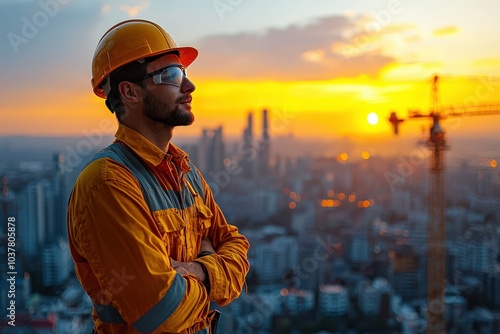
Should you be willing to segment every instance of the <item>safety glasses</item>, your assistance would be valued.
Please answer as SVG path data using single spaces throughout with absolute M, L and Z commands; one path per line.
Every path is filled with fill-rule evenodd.
M 184 77 L 187 77 L 186 68 L 182 65 L 178 64 L 174 64 L 150 73 L 145 75 L 144 80 L 148 78 L 152 77 L 155 84 L 163 84 L 177 86 L 181 86 L 183 82 Z

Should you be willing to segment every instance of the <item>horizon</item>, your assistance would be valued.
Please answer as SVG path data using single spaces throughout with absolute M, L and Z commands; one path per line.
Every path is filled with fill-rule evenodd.
M 346 152 L 349 156 L 349 161 L 355 163 L 363 160 L 361 152 L 368 152 L 371 159 L 377 158 L 390 159 L 406 157 L 413 155 L 426 156 L 428 150 L 422 143 L 422 137 L 417 135 L 400 138 L 396 136 L 387 140 L 373 141 L 369 144 L 346 137 L 319 138 L 305 137 L 297 137 L 290 134 L 277 137 L 271 137 L 271 152 L 276 156 L 287 157 L 294 160 L 301 157 L 320 158 L 335 158 L 338 154 Z M 90 153 L 105 147 L 113 142 L 114 136 L 106 134 L 101 137 L 77 136 L 0 136 L 0 152 L 7 153 L 26 153 L 44 151 L 51 151 L 55 153 L 63 153 L 71 155 L 79 150 L 79 144 L 83 142 L 91 147 L 91 151 L 82 155 L 84 160 L 90 157 Z M 455 167 L 464 161 L 475 162 L 477 166 L 486 165 L 492 160 L 500 161 L 500 149 L 496 143 L 488 139 L 471 137 L 449 137 L 448 142 L 450 149 L 446 151 L 446 159 L 448 167 Z M 172 142 L 184 149 L 199 144 L 201 134 L 194 136 L 174 136 Z M 241 136 L 223 136 L 223 140 L 226 147 L 226 155 L 229 156 L 234 148 L 241 140 Z M 422 166 L 427 166 L 429 162 L 426 157 Z M 254 136 L 255 143 L 259 143 L 260 137 Z M 50 161 L 50 156 L 45 159 Z M 34 157 L 33 161 L 38 161 Z

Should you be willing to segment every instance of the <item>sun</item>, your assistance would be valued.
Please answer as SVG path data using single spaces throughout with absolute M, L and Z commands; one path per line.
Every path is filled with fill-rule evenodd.
M 379 119 L 378 115 L 374 112 L 368 113 L 367 120 L 370 125 L 376 125 L 378 123 Z

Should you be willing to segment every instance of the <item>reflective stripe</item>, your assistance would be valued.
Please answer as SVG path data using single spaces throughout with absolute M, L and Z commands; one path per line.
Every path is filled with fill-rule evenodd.
M 193 196 L 187 187 L 182 188 L 179 195 L 183 201 L 183 206 L 180 202 L 175 190 L 165 191 L 153 173 L 129 150 L 119 143 L 114 143 L 109 146 L 92 157 L 89 163 L 102 158 L 109 158 L 123 165 L 130 170 L 130 171 L 139 182 L 144 197 L 151 212 L 173 208 L 182 209 L 195 205 Z M 197 192 L 204 198 L 200 178 L 193 164 L 189 162 L 191 169 L 185 176 L 194 187 Z
M 186 283 L 180 274 L 176 274 L 174 281 L 167 292 L 161 300 L 141 318 L 134 323 L 133 327 L 140 332 L 152 332 L 173 313 L 183 299 L 186 289 Z M 126 323 L 125 321 L 116 308 L 112 305 L 102 305 L 94 304 L 94 308 L 99 318 L 102 322 L 116 324 L 122 324 Z M 209 333 L 202 331 L 196 333 Z
M 120 314 L 113 305 L 105 305 L 93 304 L 95 310 L 99 318 L 102 322 L 116 324 L 122 324 L 126 323 L 125 321 Z
M 98 154 L 98 158 L 106 157 L 122 164 L 129 169 L 134 176 L 139 182 L 144 197 L 151 211 L 155 211 L 169 208 L 173 208 L 175 204 L 171 203 L 171 199 L 176 199 L 174 195 L 173 197 L 165 196 L 160 184 L 156 178 L 149 169 L 145 167 L 135 155 L 122 145 L 118 143 L 114 143 L 109 146 Z M 91 159 L 95 160 L 96 156 Z
M 159 326 L 168 319 L 177 308 L 183 299 L 186 291 L 186 281 L 180 274 L 176 274 L 175 278 L 164 297 L 152 308 L 143 316 L 132 325 L 138 332 L 152 332 Z

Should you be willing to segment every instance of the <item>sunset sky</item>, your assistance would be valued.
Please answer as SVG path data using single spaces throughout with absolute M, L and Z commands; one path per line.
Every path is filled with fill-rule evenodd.
M 106 30 L 123 19 L 140 18 L 157 22 L 169 32 L 179 45 L 190 45 L 199 49 L 199 56 L 187 72 L 197 88 L 193 95 L 193 108 L 197 121 L 190 127 L 176 130 L 174 135 L 200 135 L 202 127 L 224 126 L 224 134 L 238 137 L 243 131 L 247 113 L 253 110 L 257 123 L 263 108 L 270 110 L 272 121 L 271 135 L 277 136 L 292 133 L 298 137 L 355 137 L 370 140 L 389 140 L 393 134 L 386 119 L 392 109 L 405 118 L 409 109 L 429 110 L 431 97 L 431 79 L 434 74 L 440 75 L 439 92 L 442 104 L 500 103 L 500 24 L 498 20 L 500 1 L 478 1 L 382 0 L 361 1 L 319 0 L 310 1 L 264 0 L 105 1 L 61 0 L 18 1 L 0 0 L 1 64 L 0 136 L 12 135 L 47 136 L 80 135 L 84 132 L 99 130 L 112 135 L 116 127 L 99 128 L 103 120 L 116 120 L 104 105 L 103 100 L 93 95 L 90 84 L 90 64 L 97 42 Z M 499 143 L 500 116 L 481 116 L 445 121 L 451 137 L 474 138 L 479 136 Z M 429 121 L 407 121 L 401 127 L 402 136 L 419 136 Z M 381 120 L 375 126 L 367 123 L 367 114 L 376 112 Z

